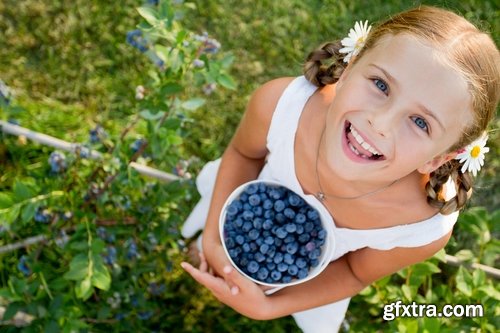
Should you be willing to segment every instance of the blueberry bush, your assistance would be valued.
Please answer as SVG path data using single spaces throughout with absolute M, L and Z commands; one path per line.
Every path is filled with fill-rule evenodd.
M 198 198 L 193 179 L 205 161 L 219 157 L 237 125 L 251 91 L 270 78 L 299 75 L 305 54 L 326 40 L 343 36 L 355 20 L 367 19 L 371 22 L 421 2 L 453 9 L 489 31 L 497 42 L 500 30 L 497 7 L 493 1 L 458 0 L 398 1 L 286 1 L 218 0 L 185 2 L 181 0 L 124 0 L 119 2 L 35 0 L 0 2 L 0 119 L 74 143 L 70 152 L 0 132 L 0 332 L 300 332 L 290 317 L 265 322 L 249 320 L 221 304 L 180 269 L 178 263 L 187 258 L 187 241 L 180 237 L 179 228 Z M 499 245 L 499 131 L 490 132 L 490 149 L 472 203 L 460 217 L 448 246 L 433 258 L 373 283 L 352 299 L 343 329 L 350 332 L 495 332 L 500 325 L 497 305 L 500 298 L 497 279 L 472 265 L 498 266 Z M 427 304 L 482 304 L 485 314 L 477 318 L 396 318 L 390 322 L 382 319 L 383 305 L 397 301 Z M 177 175 L 178 181 L 164 182 L 140 175 L 132 165 L 145 165 Z M 447 263 L 446 253 L 463 261 L 458 267 Z

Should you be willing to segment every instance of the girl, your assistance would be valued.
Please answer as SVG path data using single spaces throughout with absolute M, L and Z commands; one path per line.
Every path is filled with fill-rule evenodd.
M 183 234 L 189 237 L 206 222 L 202 242 L 203 252 L 199 269 L 182 262 L 182 267 L 221 301 L 246 316 L 256 319 L 270 319 L 292 314 L 303 332 L 336 332 L 341 324 L 350 298 L 371 283 L 406 266 L 425 260 L 444 247 L 450 237 L 459 212 L 471 194 L 471 171 L 476 172 L 475 163 L 483 157 L 484 147 L 462 149 L 482 136 L 494 114 L 500 95 L 499 53 L 491 38 L 458 15 L 445 10 L 423 6 L 394 16 L 371 31 L 365 39 L 343 40 L 344 49 L 340 43 L 328 43 L 310 54 L 305 65 L 305 77 L 279 79 L 266 83 L 254 93 L 239 127 L 221 160 L 209 163 L 202 171 L 197 181 L 202 198 L 184 226 Z M 228 196 L 238 185 L 257 178 L 276 180 L 303 196 L 314 196 L 317 207 L 334 226 L 335 254 L 327 268 L 314 279 L 278 291 L 268 296 L 261 288 L 232 269 L 219 240 L 218 220 L 221 207 Z M 357 27 L 358 33 L 368 29 L 366 25 Z

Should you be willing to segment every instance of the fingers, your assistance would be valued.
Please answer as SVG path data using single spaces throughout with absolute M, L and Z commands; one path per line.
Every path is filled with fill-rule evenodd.
M 202 272 L 208 272 L 208 264 L 205 258 L 203 253 L 201 251 L 197 254 L 199 254 L 200 262 L 199 270 Z
M 212 291 L 213 293 L 218 294 L 227 293 L 230 289 L 226 282 L 223 279 L 215 277 L 207 272 L 203 272 L 186 262 L 182 262 L 181 267 L 193 277 L 196 281 Z
M 230 282 L 233 282 L 232 274 L 234 270 L 231 266 L 225 266 L 223 269 L 223 271 L 225 275 L 226 280 L 230 286 L 232 284 L 230 287 L 230 291 L 232 295 L 237 295 L 239 292 L 239 287 L 235 284 Z

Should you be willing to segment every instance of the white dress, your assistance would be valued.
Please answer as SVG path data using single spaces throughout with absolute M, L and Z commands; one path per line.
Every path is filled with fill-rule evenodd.
M 322 217 L 330 221 L 335 241 L 335 246 L 331 261 L 335 260 L 348 252 L 367 247 L 380 250 L 388 250 L 398 247 L 419 247 L 430 243 L 444 236 L 453 228 L 458 216 L 458 212 L 447 215 L 437 214 L 427 220 L 410 224 L 377 229 L 362 230 L 336 227 L 332 218 L 326 209 L 313 195 L 304 193 L 296 176 L 294 160 L 294 146 L 295 136 L 301 114 L 307 101 L 318 88 L 301 76 L 293 80 L 285 90 L 278 103 L 273 115 L 267 139 L 267 148 L 269 152 L 264 166 L 258 178 L 274 180 L 279 182 L 302 196 L 305 200 L 319 211 Z M 292 315 L 300 328 L 306 333 L 327 333 L 338 332 L 346 312 L 350 298 L 346 298 L 337 302 L 297 313 Z M 181 232 L 184 237 L 189 238 L 194 236 L 196 232 L 204 228 L 220 159 L 206 164 L 196 179 L 197 188 L 201 196 L 199 203 L 195 207 L 186 221 Z M 454 196 L 454 186 L 450 183 L 445 197 Z

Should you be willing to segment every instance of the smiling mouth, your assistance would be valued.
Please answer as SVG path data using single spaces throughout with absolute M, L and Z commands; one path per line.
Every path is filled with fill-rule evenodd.
M 379 152 L 362 138 L 362 137 L 352 125 L 350 122 L 347 122 L 345 129 L 345 135 L 347 140 L 347 144 L 350 150 L 356 155 L 364 159 L 377 161 L 378 160 L 385 160 L 384 155 Z

